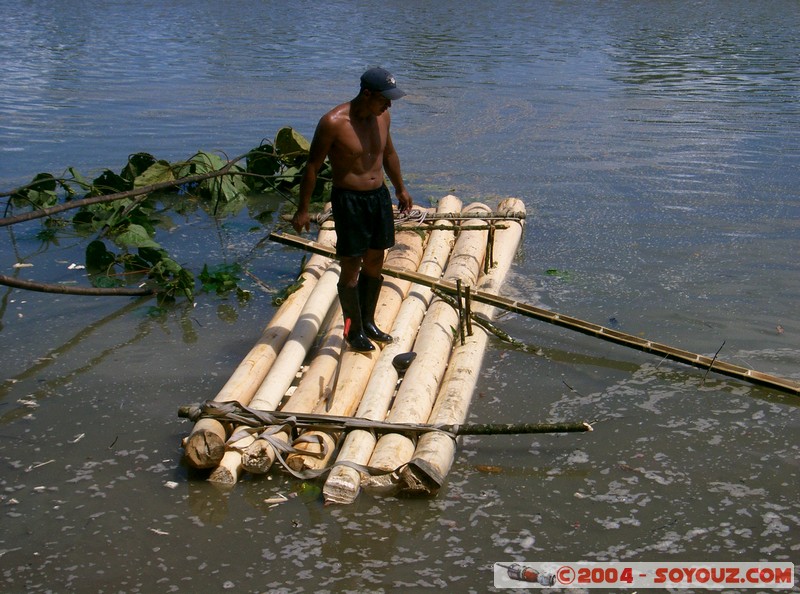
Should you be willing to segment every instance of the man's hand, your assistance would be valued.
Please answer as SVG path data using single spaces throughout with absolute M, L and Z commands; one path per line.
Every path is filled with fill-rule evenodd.
M 413 206 L 413 200 L 411 196 L 405 188 L 403 191 L 396 193 L 399 205 L 400 212 L 403 213 L 409 212 Z
M 293 217 L 291 223 L 294 229 L 299 235 L 303 230 L 308 231 L 310 230 L 310 218 L 309 214 L 307 210 L 298 210 Z

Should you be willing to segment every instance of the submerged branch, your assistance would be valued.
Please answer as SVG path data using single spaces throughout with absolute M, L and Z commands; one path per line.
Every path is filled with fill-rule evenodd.
M 58 284 L 38 283 L 40 282 L 22 280 L 0 274 L 0 285 L 40 292 L 62 294 L 92 296 L 143 296 L 154 295 L 157 291 L 152 288 L 121 288 L 73 287 Z

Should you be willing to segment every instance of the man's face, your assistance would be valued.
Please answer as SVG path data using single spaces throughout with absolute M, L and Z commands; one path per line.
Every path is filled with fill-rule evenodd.
M 381 114 L 391 107 L 391 101 L 385 97 L 378 91 L 366 90 L 368 94 L 368 104 L 373 112 L 377 115 Z

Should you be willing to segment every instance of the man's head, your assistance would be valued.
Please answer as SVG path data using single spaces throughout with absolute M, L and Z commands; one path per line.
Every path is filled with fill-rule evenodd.
M 395 79 L 393 75 L 383 68 L 375 67 L 367 70 L 361 77 L 361 90 L 367 89 L 371 91 L 380 93 L 386 98 L 390 100 L 399 99 L 407 94 L 397 87 Z

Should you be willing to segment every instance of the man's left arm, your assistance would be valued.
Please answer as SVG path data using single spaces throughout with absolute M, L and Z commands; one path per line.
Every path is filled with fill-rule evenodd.
M 383 167 L 395 190 L 401 212 L 409 211 L 413 205 L 413 201 L 411 196 L 405 186 L 402 176 L 399 157 L 394 148 L 390 133 L 387 135 L 387 142 L 384 150 L 383 163 Z

